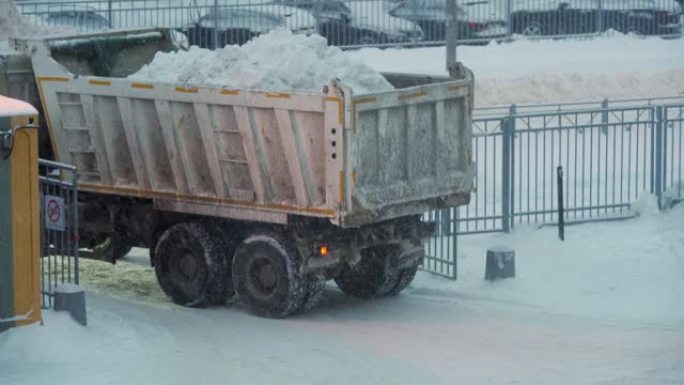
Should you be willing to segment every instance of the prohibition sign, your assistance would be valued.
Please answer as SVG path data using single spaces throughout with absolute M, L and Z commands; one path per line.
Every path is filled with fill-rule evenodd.
M 59 223 L 61 216 L 61 209 L 60 204 L 54 199 L 52 199 L 48 201 L 47 210 L 48 218 L 50 222 L 55 223 Z

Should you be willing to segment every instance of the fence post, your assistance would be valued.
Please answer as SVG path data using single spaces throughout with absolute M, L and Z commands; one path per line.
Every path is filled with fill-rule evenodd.
M 107 13 L 108 25 L 110 29 L 113 28 L 112 19 L 112 0 L 108 0 L 108 6 Z
M 219 47 L 218 39 L 219 35 L 219 23 L 221 19 L 219 12 L 219 5 L 218 0 L 214 0 L 213 10 L 214 18 L 214 28 L 212 32 L 212 38 L 213 42 L 211 46 L 213 50 Z
M 597 32 L 599 33 L 603 31 L 603 0 L 598 0 L 598 4 L 597 17 L 596 24 Z
M 560 240 L 564 242 L 564 232 L 565 224 L 563 198 L 563 166 L 557 166 L 557 188 L 558 222 L 558 235 Z
M 515 191 L 514 187 L 515 175 L 515 141 L 516 125 L 517 105 L 513 103 L 509 108 L 509 123 L 507 129 L 508 129 L 509 155 L 509 160 L 508 175 L 509 183 L 507 195 L 510 197 L 508 205 L 509 207 L 508 213 L 509 219 L 509 229 L 514 227 L 515 199 Z
M 600 129 L 603 134 L 607 135 L 608 131 L 608 122 L 609 118 L 608 109 L 608 99 L 604 99 L 601 104 L 602 113 L 601 116 L 601 124 L 602 122 L 601 129 Z
M 664 120 L 663 107 L 658 105 L 655 110 L 656 116 L 653 127 L 655 135 L 655 138 L 653 148 L 654 169 L 652 171 L 654 174 L 654 193 L 656 196 L 658 203 L 658 207 L 662 209 L 661 205 L 663 186 L 663 174 L 664 176 L 663 164 L 664 154 L 663 135 L 664 129 L 663 124 Z
M 313 9 L 313 14 L 315 19 L 315 23 L 316 33 L 320 35 L 321 33 L 321 19 L 322 7 L 321 0 L 314 0 Z M 335 28 L 331 33 L 339 35 L 339 28 Z M 335 37 L 339 38 L 339 36 Z
M 507 0 L 506 3 L 506 25 L 508 26 L 508 30 L 507 34 L 509 40 L 512 40 L 513 28 L 512 23 L 511 25 L 512 19 L 511 15 L 512 11 L 512 0 Z
M 71 235 L 73 238 L 72 242 L 73 246 L 72 255 L 74 259 L 74 282 L 77 286 L 80 284 L 79 265 L 79 244 L 80 240 L 79 227 L 79 220 L 78 216 L 79 212 L 78 203 L 78 185 L 79 173 L 77 169 L 73 169 L 72 172 L 72 187 L 73 185 L 72 195 L 71 216 L 72 214 L 74 228 Z
M 457 61 L 457 47 L 459 27 L 458 24 L 458 8 L 455 0 L 446 0 L 447 19 L 446 30 L 446 37 L 445 41 L 446 45 L 447 65 L 447 69 L 453 68 Z
M 507 233 L 510 231 L 511 221 L 510 212 L 511 194 L 511 190 L 510 186 L 511 182 L 511 133 L 512 117 L 505 117 L 502 121 L 502 173 L 502 189 L 501 193 L 502 199 L 502 230 Z
M 451 214 L 452 206 L 447 208 L 438 210 L 440 231 L 440 235 L 445 236 L 452 235 L 452 212 Z
M 458 206 L 453 208 L 453 224 L 454 228 L 450 235 L 452 241 L 452 245 L 451 250 L 452 254 L 450 257 L 453 263 L 452 268 L 452 275 L 450 279 L 457 280 L 458 266 Z

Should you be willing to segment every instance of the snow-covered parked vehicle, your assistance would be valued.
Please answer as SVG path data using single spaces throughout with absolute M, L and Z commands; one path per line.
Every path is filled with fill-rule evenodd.
M 186 32 L 190 44 L 202 47 L 222 47 L 228 44 L 236 44 L 241 45 L 253 38 L 277 28 L 288 28 L 296 33 L 310 34 L 316 32 L 316 19 L 308 12 L 297 8 L 276 4 L 263 3 L 258 6 L 229 6 L 218 8 L 218 15 L 212 9 L 187 27 Z
M 472 1 L 463 1 L 459 2 L 467 14 L 468 28 L 470 35 L 466 36 L 467 39 L 486 42 L 507 37 L 509 33 L 506 14 L 506 3 L 495 0 L 476 0 Z
M 63 29 L 85 32 L 102 31 L 110 28 L 110 23 L 103 13 L 97 7 L 72 4 L 67 5 L 58 3 L 38 3 L 24 8 L 25 17 L 37 25 L 55 27 Z
M 589 34 L 612 29 L 624 33 L 632 33 L 646 35 L 682 35 L 682 7 L 673 0 L 521 0 L 517 0 L 512 2 L 511 17 L 511 29 L 513 33 L 531 36 L 548 35 Z
M 394 3 L 387 1 L 379 1 L 375 0 L 367 1 L 361 1 L 354 0 L 345 2 L 352 12 L 350 24 L 354 31 L 350 44 L 366 45 L 399 43 L 412 42 L 418 42 L 423 40 L 423 32 L 421 28 L 417 23 L 390 15 L 389 11 L 394 7 Z
M 474 80 L 470 71 L 458 64 L 450 69 L 451 77 L 440 78 L 419 75 L 373 74 L 344 58 L 342 50 L 326 46 L 323 38 L 283 34 L 277 42 L 258 39 L 247 44 L 291 55 L 281 63 L 262 49 L 253 60 L 239 46 L 198 52 L 210 55 L 183 62 L 170 30 L 156 29 L 15 41 L 14 48 L 31 56 L 32 68 L 41 97 L 51 149 L 57 160 L 79 167 L 79 230 L 82 247 L 107 246 L 111 262 L 124 255 L 132 247 L 148 247 L 160 286 L 173 301 L 186 307 L 220 304 L 236 293 L 249 311 L 261 316 L 282 317 L 308 310 L 320 296 L 326 280 L 333 279 L 344 292 L 360 298 L 376 298 L 397 294 L 410 284 L 424 256 L 426 239 L 433 234 L 433 225 L 420 221 L 424 211 L 468 204 L 473 186 L 471 124 Z M 309 57 L 330 60 L 330 68 L 360 76 L 359 82 L 383 83 L 372 89 L 314 74 L 326 84 L 312 91 L 284 91 L 282 87 L 258 90 L 233 86 L 249 79 L 275 82 L 281 74 L 310 81 Z M 188 78 L 202 72 L 210 87 L 151 79 L 148 75 L 173 74 L 186 64 Z M 222 68 L 229 71 L 242 62 L 245 74 L 215 79 L 219 58 L 234 64 Z M 279 74 L 248 72 L 260 62 Z M 314 46 L 292 47 L 280 43 L 313 40 Z M 144 67 L 160 60 L 166 67 Z
M 446 36 L 446 25 L 448 18 L 446 7 L 446 0 L 402 0 L 389 11 L 390 15 L 417 23 L 423 31 L 424 40 L 432 42 L 444 41 Z M 493 16 L 489 11 L 490 5 L 485 3 L 484 7 L 480 2 L 459 2 L 457 4 L 457 18 L 458 40 L 466 40 L 485 41 L 497 38 L 507 34 L 506 24 L 502 17 L 498 15 Z M 487 8 L 487 12 L 482 11 Z M 472 9 L 473 14 L 469 13 Z

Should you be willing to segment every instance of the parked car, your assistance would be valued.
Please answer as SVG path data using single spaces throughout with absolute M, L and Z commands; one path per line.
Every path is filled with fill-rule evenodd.
M 509 36 L 506 13 L 506 2 L 494 0 L 476 0 L 474 1 L 464 1 L 459 3 L 463 8 L 467 15 L 469 38 L 472 40 L 488 41 Z
M 365 45 L 394 43 L 417 42 L 423 40 L 423 32 L 420 26 L 416 23 L 390 15 L 389 11 L 393 8 L 394 4 L 387 1 L 366 0 L 362 1 L 350 1 L 346 3 L 352 13 L 350 24 L 352 34 L 349 38 L 349 44 Z
M 422 31 L 419 26 L 412 22 L 391 16 L 388 12 L 392 5 L 388 2 L 373 0 L 344 2 L 340 0 L 324 0 L 320 1 L 306 0 L 280 0 L 285 4 L 303 9 L 311 13 L 317 20 L 317 32 L 328 40 L 328 44 L 341 46 L 398 43 L 413 41 L 422 39 Z
M 94 31 L 105 30 L 109 28 L 109 21 L 103 16 L 93 10 L 83 9 L 78 10 L 63 10 L 49 13 L 45 18 L 46 25 L 73 28 L 80 31 Z
M 290 28 L 295 33 L 302 33 L 309 34 L 315 32 L 316 24 L 315 18 L 309 13 L 300 9 L 276 4 L 261 4 L 257 7 L 238 6 L 224 7 L 219 10 L 218 15 L 211 11 L 187 27 L 186 33 L 190 44 L 208 48 L 230 44 L 242 45 L 254 37 L 280 27 Z M 218 41 L 214 45 L 215 31 Z
M 346 45 L 355 44 L 354 39 L 356 32 L 352 24 L 352 12 L 342 0 L 322 0 L 318 1 L 310 0 L 278 0 L 285 4 L 308 11 L 315 17 L 317 25 L 316 29 L 318 33 L 327 39 L 329 45 Z
M 97 8 L 70 4 L 69 5 L 57 3 L 40 3 L 24 10 L 24 16 L 38 25 L 46 25 L 81 32 L 107 30 L 110 26 L 109 21 Z
M 514 33 L 531 36 L 550 35 L 582 34 L 599 32 L 610 29 L 625 33 L 634 33 L 646 35 L 659 35 L 680 34 L 682 29 L 681 14 L 681 6 L 673 0 L 658 1 L 648 0 L 548 0 L 539 1 L 519 0 L 514 2 L 511 14 L 511 28 Z
M 446 33 L 447 14 L 445 0 L 405 0 L 397 4 L 390 12 L 390 15 L 415 22 L 422 28 L 425 41 L 445 41 Z M 463 40 L 482 39 L 490 39 L 507 34 L 503 17 L 491 17 L 485 14 L 472 17 L 460 1 L 457 7 L 458 38 Z M 476 6 L 481 6 L 481 2 L 470 2 L 469 7 Z

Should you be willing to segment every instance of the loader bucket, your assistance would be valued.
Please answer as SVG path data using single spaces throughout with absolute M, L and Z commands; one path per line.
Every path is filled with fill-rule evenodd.
M 136 72 L 144 65 L 151 62 L 157 52 L 167 52 L 179 50 L 173 39 L 173 31 L 166 29 L 156 29 L 154 30 L 111 32 L 45 40 L 46 44 L 53 59 L 63 65 L 73 74 L 106 77 L 125 77 Z

